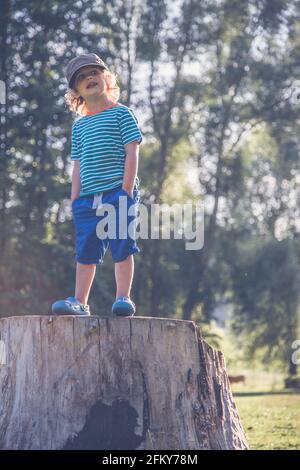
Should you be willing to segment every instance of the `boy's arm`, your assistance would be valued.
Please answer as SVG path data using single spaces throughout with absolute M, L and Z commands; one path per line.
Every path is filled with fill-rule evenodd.
M 72 182 L 71 197 L 71 201 L 72 201 L 79 197 L 80 191 L 80 160 L 74 160 L 74 162 L 72 174 Z
M 138 170 L 139 145 L 138 141 L 132 141 L 124 146 L 125 148 L 126 155 L 124 173 L 124 177 L 122 187 L 133 199 L 133 189 Z

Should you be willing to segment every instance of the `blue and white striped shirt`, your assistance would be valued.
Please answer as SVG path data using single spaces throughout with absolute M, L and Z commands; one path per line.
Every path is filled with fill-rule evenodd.
M 80 178 L 81 186 L 80 196 L 91 194 L 112 189 L 123 183 L 124 171 L 126 154 L 124 146 L 130 142 L 136 140 L 140 144 L 143 139 L 138 123 L 137 119 L 132 109 L 122 104 L 118 103 L 117 104 L 104 110 L 81 117 L 74 122 L 72 128 L 72 139 L 71 160 L 80 160 Z

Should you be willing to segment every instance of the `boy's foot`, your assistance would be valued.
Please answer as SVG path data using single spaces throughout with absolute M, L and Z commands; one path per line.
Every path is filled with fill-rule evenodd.
M 134 302 L 129 298 L 125 296 L 119 296 L 121 297 L 117 297 L 116 301 L 113 303 L 112 308 L 112 313 L 118 316 L 133 316 L 136 310 Z
M 85 305 L 80 303 L 75 297 L 69 297 L 66 299 L 57 301 L 52 304 L 52 313 L 55 315 L 69 315 L 86 316 L 90 316 L 90 310 L 89 305 Z

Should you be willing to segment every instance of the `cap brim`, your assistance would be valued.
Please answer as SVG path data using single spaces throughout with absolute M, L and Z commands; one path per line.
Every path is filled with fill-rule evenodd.
M 93 66 L 98 67 L 103 69 L 107 69 L 107 67 L 100 64 L 90 63 L 86 64 L 85 64 L 78 68 L 73 74 L 69 81 L 69 87 L 72 88 L 74 84 L 75 77 L 79 70 L 80 70 L 85 67 L 89 66 Z

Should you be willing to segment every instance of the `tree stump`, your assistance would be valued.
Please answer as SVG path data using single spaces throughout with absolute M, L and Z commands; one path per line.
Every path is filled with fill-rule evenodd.
M 142 317 L 113 318 L 60 316 L 21 316 L 0 319 L 0 449 L 123 449 L 185 450 L 208 449 L 248 449 L 247 443 L 233 399 L 222 353 L 213 349 L 202 339 L 200 329 L 191 321 Z

